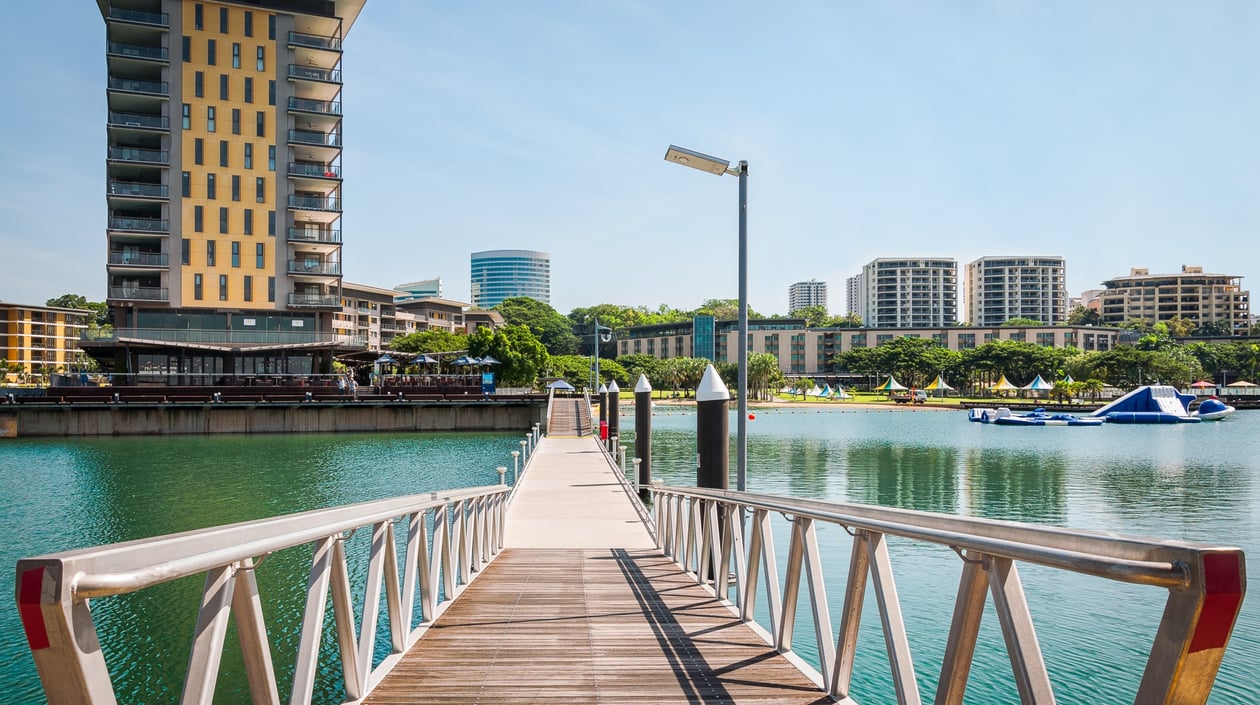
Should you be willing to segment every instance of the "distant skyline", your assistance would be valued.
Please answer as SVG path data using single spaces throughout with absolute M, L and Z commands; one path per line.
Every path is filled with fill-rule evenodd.
M 736 297 L 736 180 L 681 168 L 662 159 L 669 143 L 749 164 L 749 302 L 758 313 L 785 313 L 789 285 L 814 278 L 836 289 L 878 257 L 950 257 L 962 265 L 982 256 L 1045 255 L 1065 257 L 1070 296 L 1141 267 L 1159 274 L 1198 264 L 1208 272 L 1243 276 L 1243 288 L 1260 290 L 1260 130 L 1260 44 L 1254 41 L 1260 5 L 1245 3 L 1110 2 L 1106 3 L 752 2 L 446 3 L 369 0 L 345 43 L 344 268 L 347 281 L 383 287 L 441 276 L 447 298 L 469 301 L 469 253 L 500 248 L 551 252 L 551 303 L 562 312 L 599 303 L 691 309 L 708 299 Z M 1 51 L 13 69 L 2 78 L 9 109 L 0 113 L 2 300 L 32 304 L 69 292 L 105 299 L 105 30 L 94 2 L 49 3 L 8 7 Z

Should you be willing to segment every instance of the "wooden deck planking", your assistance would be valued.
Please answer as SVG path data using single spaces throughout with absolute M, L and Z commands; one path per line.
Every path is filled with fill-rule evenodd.
M 365 702 L 373 705 L 494 702 L 552 703 L 831 703 L 803 674 L 771 649 L 726 608 L 655 550 L 593 549 L 509 549 L 499 556 L 423 637 Z

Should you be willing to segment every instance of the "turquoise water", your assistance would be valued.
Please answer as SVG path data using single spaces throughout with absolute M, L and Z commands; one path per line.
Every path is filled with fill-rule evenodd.
M 1018 428 L 969 423 L 962 412 L 759 410 L 748 426 L 748 488 L 752 491 L 836 500 L 1238 546 L 1254 557 L 1260 550 L 1260 412 L 1241 412 L 1227 422 L 1165 426 L 1104 426 L 1096 428 Z M 1020 572 L 1059 703 L 1132 703 L 1167 592 L 1021 564 Z M 938 675 L 962 565 L 949 549 L 890 539 L 890 552 L 922 695 L 930 702 Z M 1211 698 L 1212 705 L 1252 705 L 1260 701 L 1260 600 L 1247 597 Z M 670 484 L 695 484 L 695 415 L 659 408 L 653 419 L 654 477 Z M 971 703 L 1018 702 L 1001 634 L 990 606 L 985 615 L 966 699 Z M 853 693 L 863 703 L 891 702 L 891 681 L 872 591 L 867 591 Z M 851 538 L 828 526 L 820 531 L 832 618 L 838 630 Z M 803 623 L 809 604 L 803 596 L 793 645 L 808 659 L 816 659 L 812 626 Z M 786 559 L 786 523 L 775 527 L 780 567 Z M 633 449 L 632 416 L 622 419 L 624 441 Z

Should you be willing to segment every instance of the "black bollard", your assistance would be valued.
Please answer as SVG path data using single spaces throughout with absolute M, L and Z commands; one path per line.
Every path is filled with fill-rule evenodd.
M 598 424 L 597 435 L 602 445 L 606 445 L 608 436 L 608 420 L 607 413 L 608 409 L 607 400 L 607 389 L 604 384 L 600 384 L 598 388 L 599 422 Z
M 640 461 L 638 465 L 638 483 L 641 498 L 645 499 L 651 494 L 648 490 L 651 485 L 651 396 L 652 389 L 645 375 L 641 374 L 634 388 L 635 396 L 635 457 Z
M 729 431 L 728 410 L 730 393 L 711 363 L 706 369 L 697 391 L 697 487 L 703 488 L 728 489 L 728 459 Z
M 614 439 L 619 436 L 619 397 L 620 389 L 614 379 L 608 384 L 607 391 L 608 411 L 607 415 L 608 429 L 608 436 L 607 447 L 610 453 L 616 453 L 616 449 Z

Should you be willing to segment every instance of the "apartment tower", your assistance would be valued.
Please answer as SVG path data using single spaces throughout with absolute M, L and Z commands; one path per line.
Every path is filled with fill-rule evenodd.
M 172 344 L 145 352 L 149 366 L 243 371 L 270 353 L 204 356 L 183 343 L 194 340 L 207 343 L 266 338 L 272 344 L 318 345 L 331 339 L 333 314 L 341 308 L 342 184 L 342 42 L 366 0 L 253 0 L 205 2 L 186 0 L 97 0 L 106 25 L 107 95 L 108 300 L 120 343 L 135 331 L 183 329 L 198 333 L 149 336 Z
M 811 306 L 821 306 L 825 311 L 828 307 L 827 298 L 827 283 L 812 280 L 793 284 L 789 286 L 789 304 L 788 309 L 789 313 Z
M 957 264 L 953 258 L 879 258 L 864 266 L 860 281 L 864 307 L 860 313 L 866 326 L 877 328 L 927 328 L 954 325 L 957 320 Z
M 1025 318 L 1035 320 L 1046 325 L 1058 325 L 1066 322 L 1069 313 L 1065 277 L 1065 263 L 1062 257 L 1002 257 L 981 257 L 967 265 L 964 280 L 964 302 L 967 322 L 977 326 L 997 326 L 1013 318 Z
M 471 253 L 471 299 L 474 306 L 482 308 L 492 308 L 508 298 L 517 297 L 529 297 L 546 303 L 550 303 L 550 254 L 543 252 L 520 250 L 495 250 Z

